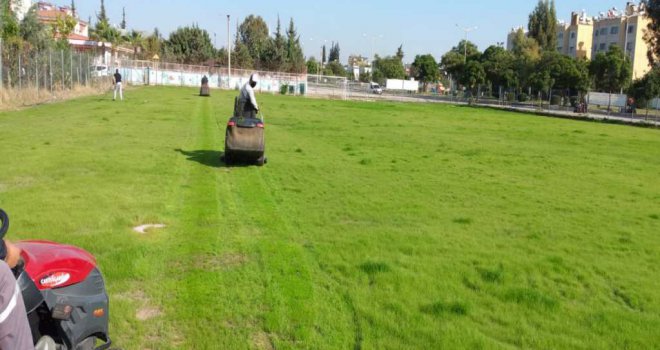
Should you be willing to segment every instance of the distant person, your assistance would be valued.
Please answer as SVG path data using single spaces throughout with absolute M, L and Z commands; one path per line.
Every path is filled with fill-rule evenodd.
M 201 96 L 210 96 L 210 92 L 208 76 L 204 75 L 201 80 L 200 95 Z
M 34 349 L 31 330 L 28 322 L 27 315 L 21 292 L 13 273 L 10 269 L 16 266 L 20 258 L 21 249 L 7 241 L 0 240 L 0 349 Z
M 113 76 L 114 92 L 113 97 L 113 101 L 116 100 L 117 92 L 119 92 L 120 98 L 120 100 L 123 100 L 122 78 L 122 77 L 118 69 L 116 69 L 116 71 L 114 75 Z
M 253 73 L 250 77 L 248 82 L 244 85 L 240 92 L 238 103 L 238 107 L 242 112 L 241 114 L 243 117 L 256 118 L 259 111 L 259 108 L 255 96 L 254 90 L 258 83 L 259 77 L 257 73 Z

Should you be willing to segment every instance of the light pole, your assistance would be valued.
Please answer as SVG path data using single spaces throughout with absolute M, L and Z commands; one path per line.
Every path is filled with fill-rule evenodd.
M 230 16 L 231 15 L 227 14 L 227 44 L 228 64 L 228 88 L 231 88 L 231 43 L 230 22 Z
M 466 63 L 467 59 L 467 52 L 468 34 L 469 32 L 475 30 L 479 28 L 477 26 L 471 27 L 462 27 L 457 24 L 455 26 L 461 29 L 465 32 L 464 51 L 464 64 Z
M 371 39 L 371 48 L 372 62 L 371 66 L 372 70 L 371 75 L 373 81 L 373 76 L 375 69 L 375 48 L 374 50 L 375 43 L 375 39 L 378 38 L 382 38 L 383 36 L 382 34 L 378 35 L 368 35 L 365 33 L 363 33 L 363 37 L 367 38 L 368 37 L 372 38 Z

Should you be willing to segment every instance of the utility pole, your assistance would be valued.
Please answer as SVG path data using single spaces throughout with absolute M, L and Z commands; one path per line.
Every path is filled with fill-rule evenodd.
M 465 32 L 464 51 L 464 64 L 466 63 L 467 59 L 467 52 L 468 34 L 469 32 L 475 30 L 479 28 L 475 26 L 473 27 L 460 27 L 457 23 L 456 26 L 457 27 Z

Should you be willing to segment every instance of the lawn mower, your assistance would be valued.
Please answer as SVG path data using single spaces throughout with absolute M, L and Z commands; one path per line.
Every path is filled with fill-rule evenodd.
M 108 331 L 109 315 L 109 301 L 103 278 L 97 266 L 95 258 L 89 253 L 77 247 L 46 241 L 29 240 L 14 243 L 22 249 L 20 262 L 13 270 L 22 294 L 34 343 L 47 344 L 54 344 L 56 350 L 99 350 L 108 349 L 111 344 Z M 9 225 L 9 220 L 6 213 L 0 208 L 0 239 L 4 237 Z
M 244 115 L 240 107 L 237 98 L 235 102 L 234 114 L 227 122 L 225 138 L 225 150 L 221 160 L 227 165 L 237 163 L 254 163 L 262 167 L 267 161 L 265 154 L 264 127 L 264 120 L 263 116 L 259 117 L 252 115 Z

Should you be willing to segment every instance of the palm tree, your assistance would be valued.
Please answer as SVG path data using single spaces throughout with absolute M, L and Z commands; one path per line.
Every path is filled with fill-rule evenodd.
M 139 51 L 141 51 L 145 42 L 145 40 L 141 33 L 135 30 L 132 30 L 127 36 L 125 39 L 133 48 L 133 60 L 137 59 L 138 50 Z
M 107 22 L 102 21 L 97 23 L 95 28 L 91 31 L 90 36 L 91 39 L 102 43 L 102 47 L 104 58 L 106 51 L 106 43 L 110 43 L 112 46 L 111 54 L 114 55 L 116 47 L 120 42 L 121 36 L 118 30 L 113 27 Z

